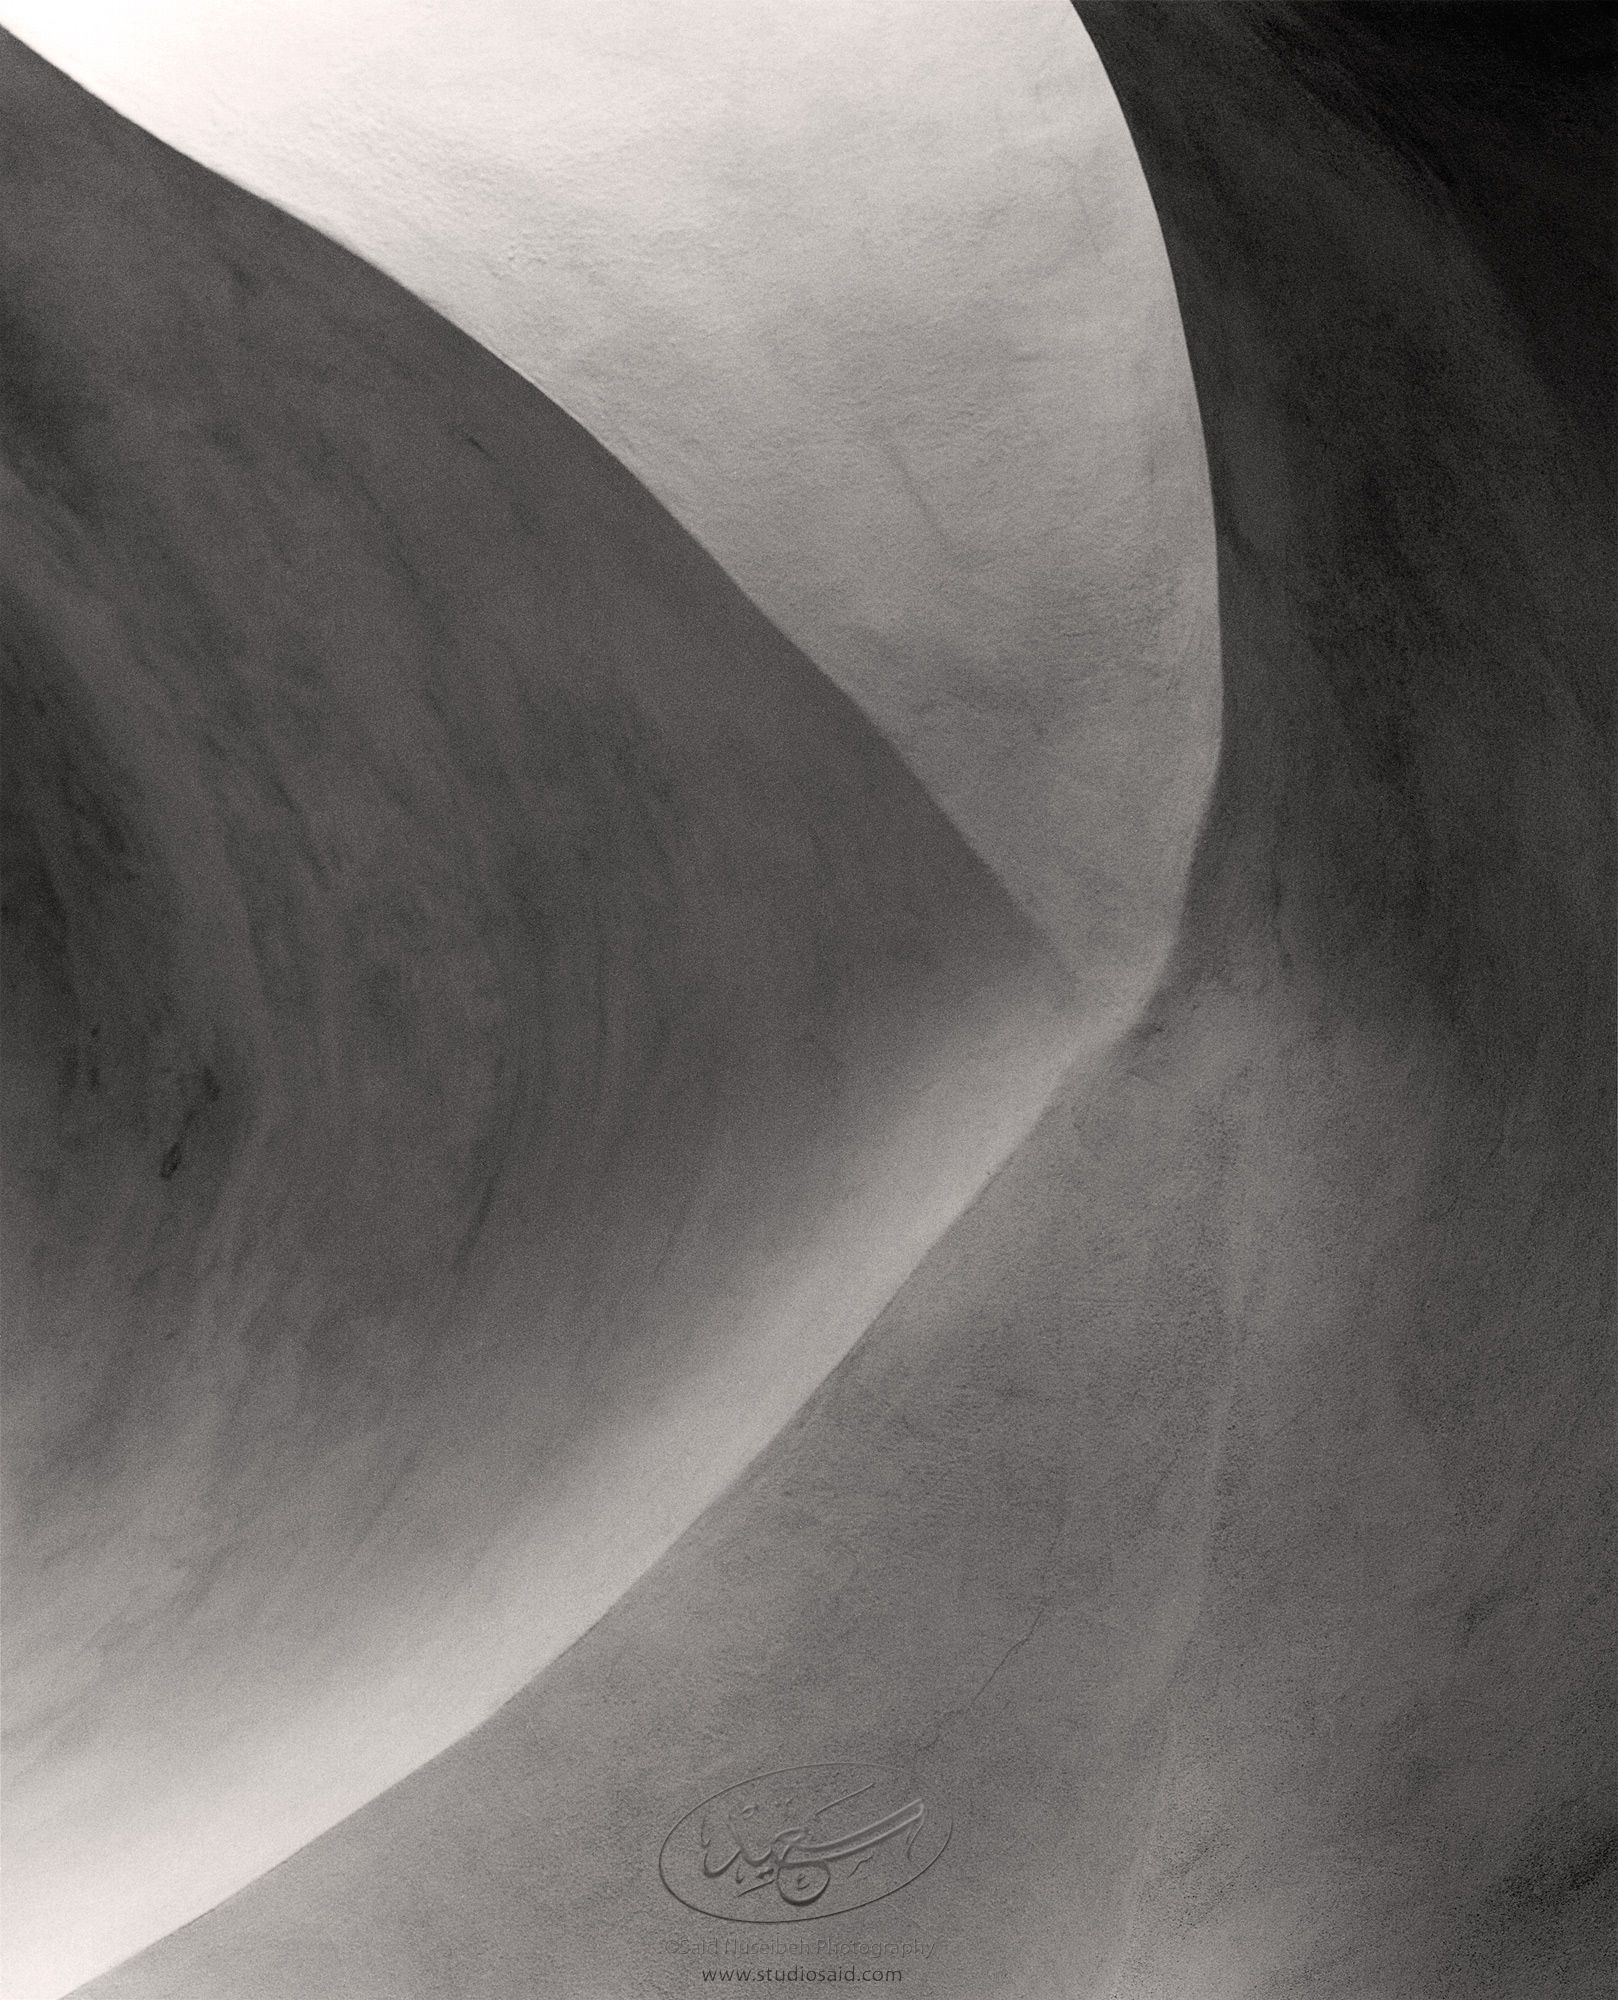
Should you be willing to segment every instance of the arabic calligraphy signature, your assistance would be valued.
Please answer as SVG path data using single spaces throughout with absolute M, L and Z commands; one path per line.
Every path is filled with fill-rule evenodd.
M 725 1811 L 705 1813 L 701 1826 L 702 1874 L 711 1881 L 729 1875 L 739 1897 L 773 1886 L 782 1900 L 796 1908 L 814 1904 L 831 1887 L 833 1864 L 861 1856 L 851 1874 L 868 1863 L 878 1848 L 906 1833 L 905 1854 L 908 1861 L 927 1815 L 920 1797 L 855 1829 L 812 1840 L 821 1819 L 872 1789 L 874 1779 L 815 1809 L 804 1821 L 781 1824 L 761 1847 L 750 1843 L 751 1829 L 735 1825 L 758 1814 L 759 1807 L 730 1805 Z
M 903 1771 L 846 1760 L 765 1771 L 713 1794 L 685 1814 L 664 1838 L 657 1865 L 666 1890 L 690 1909 L 731 1922 L 770 1924 L 835 1916 L 898 1892 L 933 1867 L 950 1841 L 954 1823 L 947 1796 L 937 1796 L 931 1774 L 925 1796 Z

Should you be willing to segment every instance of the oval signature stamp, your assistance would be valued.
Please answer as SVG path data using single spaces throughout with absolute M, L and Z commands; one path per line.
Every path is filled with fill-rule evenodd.
M 658 1862 L 665 1888 L 689 1908 L 731 1921 L 775 1923 L 823 1917 L 850 1911 L 895 1893 L 917 1879 L 943 1852 L 952 1831 L 951 1816 L 894 1773 L 870 1765 L 848 1763 L 810 1766 L 764 1773 L 719 1792 L 690 1811 L 666 1837 Z

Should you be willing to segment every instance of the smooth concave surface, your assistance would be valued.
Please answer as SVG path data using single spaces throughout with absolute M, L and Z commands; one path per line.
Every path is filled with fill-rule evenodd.
M 1110 1057 L 1064 1081 L 1030 1134 L 798 1412 L 585 1633 L 481 1726 L 216 1909 L 93 1984 L 119 2000 L 445 2000 L 689 1994 L 706 1968 L 903 1966 L 907 1992 L 1102 2000 L 1593 2000 L 1611 1988 L 1618 1779 L 1613 1741 L 1614 881 L 1612 762 L 1613 61 L 1606 8 L 1087 4 L 1081 10 L 1131 123 L 1173 265 L 1206 432 L 1219 544 L 1226 711 L 1220 770 L 1168 980 Z M 675 1900 L 658 1874 L 664 1843 L 707 1799 L 762 1799 L 761 1774 L 821 1765 L 898 1774 L 883 1799 L 935 1801 L 953 1829 L 931 1866 L 881 1900 L 807 1923 L 729 1924 Z M 377 1534 L 419 1550 L 444 1518 L 378 1493 Z
M 1607 10 L 1084 4 L 1161 210 L 1207 431 L 1220 552 L 1226 707 L 1222 764 L 1170 980 L 1106 1068 L 1064 1089 L 1025 1144 L 788 1428 L 603 1619 L 485 1726 L 249 1890 L 95 1987 L 119 1999 L 688 1994 L 706 1967 L 752 1965 L 869 1965 L 888 1955 L 923 1994 L 1221 2000 L 1550 2000 L 1611 1990 L 1615 1810 L 1612 1563 L 1614 1170 L 1610 214 L 1614 90 Z M 728 1926 L 676 1903 L 657 1879 L 659 1843 L 696 1805 L 761 1772 L 817 1763 L 898 1767 L 954 1814 L 943 1857 L 883 1902 L 803 1926 Z
M 214 1903 L 465 1732 L 593 1621 L 790 1416 L 1027 1129 L 1074 1050 L 1070 974 L 881 738 L 604 449 L 500 362 L 354 256 L 138 132 L 9 40 L 0 49 L 5 857 L 6 1963 L 9 1994 L 57 1993 Z

